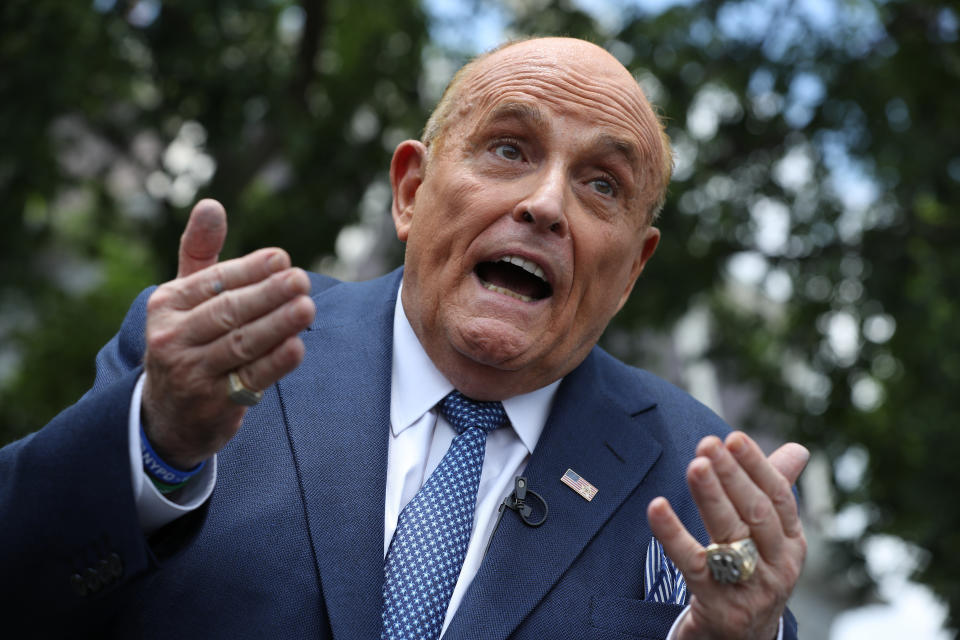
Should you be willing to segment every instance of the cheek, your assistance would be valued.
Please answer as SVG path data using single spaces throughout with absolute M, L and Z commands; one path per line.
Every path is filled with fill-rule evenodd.
M 615 283 L 628 275 L 631 269 L 634 253 L 628 239 L 634 237 L 634 232 L 622 226 L 595 221 L 591 228 L 579 235 L 579 240 L 575 242 L 575 253 L 578 269 L 592 281 L 591 286 L 613 287 Z
M 506 197 L 505 192 L 501 185 L 493 184 L 488 180 L 467 173 L 459 176 L 449 184 L 442 195 L 443 200 L 438 205 L 448 208 L 450 215 L 462 221 L 466 218 L 475 219 L 497 208 L 497 204 Z
M 634 235 L 629 230 L 619 229 L 610 232 L 597 234 L 591 238 L 591 242 L 578 244 L 576 251 L 577 277 L 581 278 L 580 307 L 578 313 L 582 316 L 588 313 L 594 313 L 605 324 L 614 313 L 629 282 L 636 251 L 623 240 Z
M 467 179 L 448 179 L 443 181 L 442 188 L 430 189 L 418 203 L 407 246 L 407 265 L 415 269 L 424 287 L 431 288 L 435 285 L 450 286 L 449 279 L 459 276 L 465 268 L 463 260 L 471 244 L 482 231 L 484 227 L 482 216 L 483 193 L 479 186 Z
M 634 257 L 632 252 L 625 250 L 611 250 L 605 253 L 605 259 L 599 270 L 607 280 L 610 287 L 617 286 L 620 290 L 624 286 L 631 272 Z M 619 295 L 620 291 L 615 292 Z
M 430 221 L 424 225 L 430 242 L 437 242 L 439 237 L 449 241 L 460 241 L 469 240 L 468 230 L 478 220 L 482 205 L 486 198 L 482 185 L 466 177 L 447 181 L 443 188 L 436 190 L 428 201 L 423 203 L 424 219 Z

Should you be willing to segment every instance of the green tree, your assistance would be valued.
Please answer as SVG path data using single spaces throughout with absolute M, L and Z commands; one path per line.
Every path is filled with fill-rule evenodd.
M 92 381 L 94 353 L 114 332 L 129 302 L 141 288 L 174 275 L 177 243 L 191 205 L 206 194 L 223 201 L 231 220 L 225 257 L 273 244 L 289 250 L 295 263 L 310 268 L 333 254 L 339 229 L 358 220 L 365 193 L 384 178 L 394 144 L 405 137 L 416 137 L 426 115 L 420 102 L 421 52 L 427 39 L 425 17 L 414 0 L 375 4 L 335 0 L 242 0 L 186 2 L 175 0 L 98 0 L 82 3 L 11 0 L 0 7 L 0 196 L 5 224 L 0 243 L 0 441 L 5 442 L 36 429 L 82 393 Z M 380 197 L 381 215 L 387 220 L 387 204 Z

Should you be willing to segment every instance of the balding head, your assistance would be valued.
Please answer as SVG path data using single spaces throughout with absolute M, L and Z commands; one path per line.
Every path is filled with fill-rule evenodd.
M 652 223 L 663 206 L 673 167 L 672 149 L 662 121 L 629 71 L 615 58 L 601 47 L 579 39 L 552 37 L 509 42 L 477 57 L 462 67 L 451 80 L 427 122 L 421 140 L 429 148 L 441 146 L 444 138 L 456 122 L 470 114 L 482 97 L 482 90 L 496 83 L 505 75 L 515 74 L 521 76 L 537 70 L 546 75 L 560 76 L 565 73 L 586 80 L 592 79 L 610 90 L 612 102 L 618 103 L 633 116 L 644 172 L 644 181 L 648 187 L 638 205 Z

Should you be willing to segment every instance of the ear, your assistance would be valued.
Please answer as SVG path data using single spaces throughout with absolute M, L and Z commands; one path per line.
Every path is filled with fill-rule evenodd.
M 617 309 L 618 313 L 629 297 L 636 282 L 648 261 L 654 253 L 659 243 L 660 237 L 660 231 L 655 227 L 649 225 L 641 232 L 641 245 L 640 250 L 632 266 L 629 280 L 625 289 L 618 303 Z
M 397 146 L 393 155 L 390 168 L 390 175 L 393 199 L 391 212 L 398 239 L 406 243 L 413 218 L 416 193 L 423 180 L 423 173 L 428 150 L 421 142 L 413 140 L 406 140 Z

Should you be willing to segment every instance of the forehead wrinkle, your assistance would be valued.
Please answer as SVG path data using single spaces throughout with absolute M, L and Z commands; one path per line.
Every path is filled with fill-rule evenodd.
M 567 92 L 590 102 L 612 119 L 614 123 L 632 130 L 641 146 L 644 157 L 656 157 L 658 149 L 649 143 L 655 141 L 658 128 L 655 116 L 639 89 L 635 84 L 628 89 L 617 84 L 604 84 L 584 75 L 571 71 L 570 75 L 575 76 L 579 83 L 563 87 Z M 635 121 L 628 124 L 623 121 L 620 111 L 632 117 Z
M 653 116 L 652 111 L 636 82 L 625 68 L 620 68 L 621 73 L 611 74 L 610 70 L 594 65 L 582 70 L 583 64 L 559 64 L 547 58 L 526 56 L 521 64 L 511 65 L 503 64 L 488 70 L 475 72 L 469 82 L 474 88 L 469 93 L 493 95 L 497 94 L 497 87 L 514 83 L 521 86 L 534 82 L 545 89 L 552 88 L 590 99 L 601 104 L 612 99 L 626 112 L 643 121 L 649 121 Z M 576 91 L 579 86 L 582 92 Z
M 572 111 L 582 109 L 585 103 L 601 114 L 606 123 L 618 128 L 630 130 L 637 139 L 643 159 L 657 158 L 659 153 L 658 127 L 652 111 L 634 92 L 612 83 L 600 83 L 584 75 L 565 70 L 559 76 L 548 79 L 541 73 L 527 67 L 510 74 L 489 73 L 474 78 L 467 102 L 472 103 L 481 111 L 512 94 L 521 95 L 538 101 L 556 104 L 562 112 L 566 106 Z M 567 77 L 576 81 L 571 83 Z M 624 119 L 625 114 L 632 117 Z

